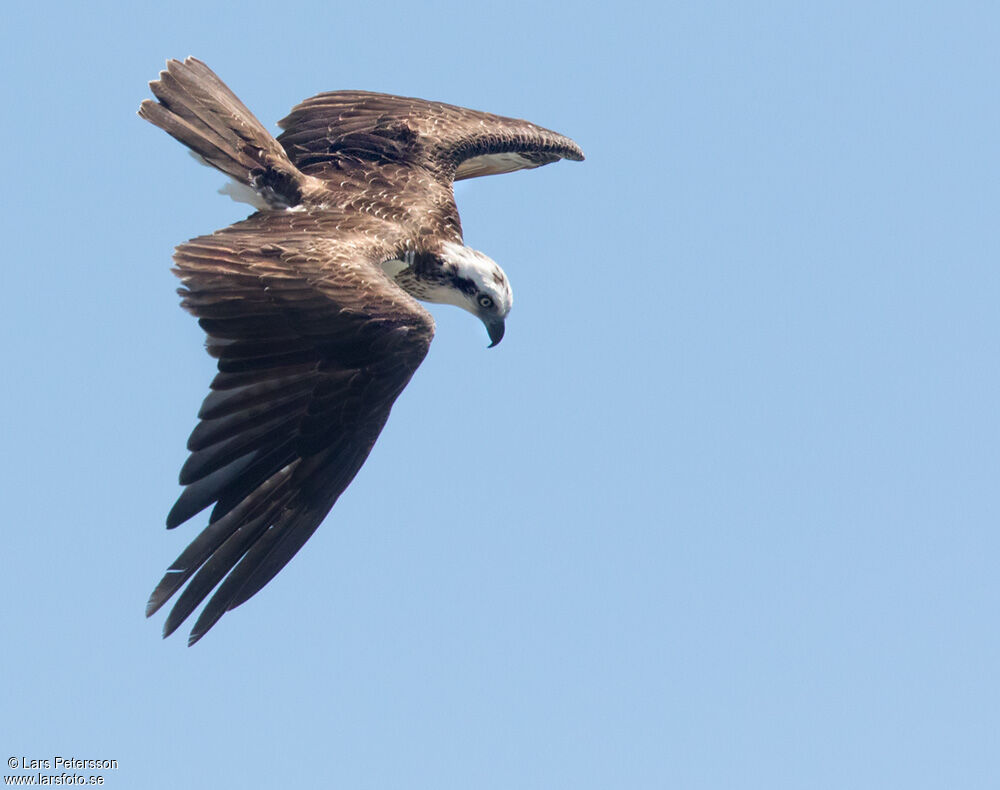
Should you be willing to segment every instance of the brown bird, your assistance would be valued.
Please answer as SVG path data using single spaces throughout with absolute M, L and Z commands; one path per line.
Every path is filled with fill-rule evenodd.
M 434 320 L 416 300 L 457 305 L 481 319 L 494 346 L 501 340 L 513 297 L 504 271 L 484 254 L 465 246 L 453 193 L 453 180 L 537 167 L 560 159 L 583 160 L 581 149 L 570 139 L 530 123 L 435 102 L 360 91 L 324 92 L 297 105 L 279 125 L 285 130 L 276 140 L 204 62 L 171 60 L 150 87 L 157 101 L 144 100 L 138 113 L 234 180 L 228 191 L 260 209 L 245 220 L 178 246 L 174 255 L 183 307 L 198 318 L 219 368 L 187 444 L 191 454 L 179 474 L 184 490 L 166 519 L 171 529 L 211 506 L 209 523 L 170 567 L 146 604 L 149 617 L 184 586 L 164 625 L 167 637 L 211 594 L 190 634 L 189 645 L 197 641 L 227 612 L 249 599 L 273 578 L 311 536 L 366 460 L 396 400 L 425 356 L 434 333 Z

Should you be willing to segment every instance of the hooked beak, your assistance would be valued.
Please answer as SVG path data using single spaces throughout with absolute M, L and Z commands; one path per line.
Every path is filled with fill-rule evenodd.
M 491 343 L 489 349 L 495 346 L 500 342 L 504 335 L 505 329 L 505 323 L 503 319 L 496 319 L 498 320 L 484 321 Z

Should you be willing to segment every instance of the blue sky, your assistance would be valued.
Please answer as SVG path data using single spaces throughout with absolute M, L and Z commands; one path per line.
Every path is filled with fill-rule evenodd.
M 264 2 L 20 6 L 0 31 L 5 169 L 2 429 L 4 522 L 0 747 L 8 756 L 118 759 L 108 787 L 597 788 L 994 788 L 1000 783 L 999 495 L 1000 463 L 1000 278 L 999 15 L 991 3 L 922 3 L 458 4 L 341 4 L 308 0 L 276 13 Z M 499 261 L 512 280 L 516 301 L 503 344 L 488 352 L 482 326 L 455 308 L 434 309 L 439 333 L 365 467 L 305 549 L 262 593 L 228 616 L 194 649 L 142 616 L 148 592 L 201 524 L 164 530 L 188 433 L 213 371 L 196 323 L 178 308 L 169 258 L 174 245 L 242 218 L 244 208 L 215 193 L 225 179 L 193 163 L 178 144 L 134 114 L 165 59 L 191 54 L 206 60 L 268 126 L 317 91 L 355 87 L 411 95 L 527 118 L 577 139 L 588 160 L 460 184 L 457 195 L 468 243 Z

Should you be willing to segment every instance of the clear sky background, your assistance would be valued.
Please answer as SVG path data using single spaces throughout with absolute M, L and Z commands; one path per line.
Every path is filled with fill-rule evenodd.
M 7 11 L 0 37 L 4 170 L 2 455 L 3 571 L 0 575 L 0 757 L 118 759 L 106 787 L 547 788 L 994 788 L 1000 785 L 1000 409 L 1000 109 L 1000 15 L 994 3 L 798 2 L 554 4 L 180 2 L 23 4 Z M 164 530 L 187 437 L 213 371 L 196 322 L 179 309 L 169 268 L 172 246 L 246 216 L 246 209 L 215 193 L 225 179 L 191 161 L 181 146 L 134 114 L 167 57 L 202 57 L 269 127 L 299 100 L 325 89 L 360 88 L 419 96 L 529 119 L 577 139 L 588 160 L 460 184 L 457 196 L 468 243 L 498 260 L 511 278 L 516 300 L 503 344 L 489 352 L 482 325 L 456 308 L 435 308 L 438 336 L 360 475 L 304 550 L 259 596 L 226 617 L 193 649 L 142 616 L 148 592 L 204 521 Z

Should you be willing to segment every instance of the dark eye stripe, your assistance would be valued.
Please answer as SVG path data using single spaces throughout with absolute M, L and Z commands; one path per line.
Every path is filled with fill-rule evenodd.
M 476 293 L 477 289 L 472 279 L 454 276 L 451 281 L 452 286 L 462 292 L 470 295 Z

